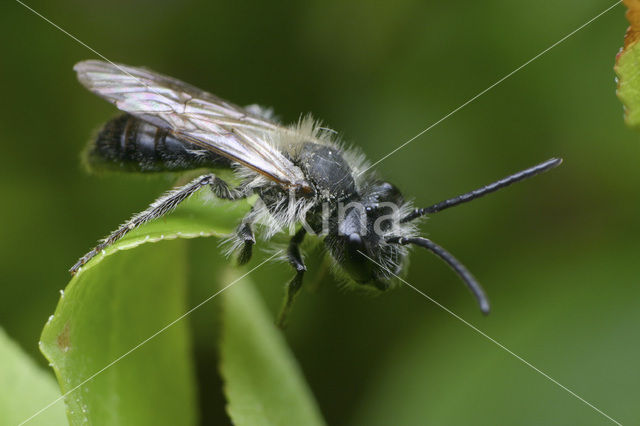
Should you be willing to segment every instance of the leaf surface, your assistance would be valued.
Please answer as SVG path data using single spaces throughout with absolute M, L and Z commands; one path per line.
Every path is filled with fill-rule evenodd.
M 44 328 L 41 339 L 41 351 L 53 366 L 67 405 L 67 414 L 71 424 L 149 425 L 170 424 L 188 425 L 197 423 L 196 389 L 190 335 L 186 318 L 172 324 L 190 308 L 187 304 L 187 263 L 186 241 L 177 241 L 149 244 L 144 243 L 204 236 L 221 236 L 232 231 L 244 209 L 222 204 L 202 203 L 196 196 L 182 204 L 175 212 L 133 231 L 90 262 L 72 278 L 63 293 L 54 314 Z
M 225 382 L 225 394 L 228 402 L 227 410 L 234 424 L 239 426 L 250 425 L 322 425 L 324 422 L 314 398 L 303 377 L 301 370 L 281 333 L 274 324 L 274 317 L 266 308 L 249 279 L 244 278 L 222 293 L 224 300 L 224 308 L 222 322 L 222 335 L 220 344 L 221 358 L 221 373 Z M 230 283 L 235 279 L 231 272 L 225 282 Z
M 34 363 L 27 354 L 0 329 L 0 381 L 3 385 L 0 391 L 0 425 L 15 425 L 26 420 L 58 398 L 60 393 L 53 378 Z M 59 403 L 52 406 L 31 420 L 29 425 L 67 425 L 63 405 Z

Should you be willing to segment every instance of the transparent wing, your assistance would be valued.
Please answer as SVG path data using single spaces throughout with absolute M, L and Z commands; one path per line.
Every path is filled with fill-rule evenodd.
M 275 123 L 263 117 L 178 80 L 145 69 L 95 60 L 78 62 L 74 67 L 80 82 L 91 91 L 112 103 L 119 109 L 159 127 L 168 128 L 178 137 L 231 159 L 246 166 L 287 187 L 310 189 L 301 170 L 267 141 L 268 134 L 279 128 Z

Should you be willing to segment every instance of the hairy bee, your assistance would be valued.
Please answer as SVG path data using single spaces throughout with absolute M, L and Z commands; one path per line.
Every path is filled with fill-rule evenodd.
M 418 235 L 416 219 L 471 200 L 558 166 L 562 160 L 554 158 L 483 187 L 425 208 L 414 208 L 394 185 L 374 177 L 361 154 L 340 144 L 332 131 L 307 118 L 294 125 L 284 127 L 275 120 L 270 112 L 256 106 L 242 108 L 180 81 L 145 69 L 94 60 L 79 62 L 74 68 L 81 83 L 91 91 L 112 103 L 124 113 L 105 124 L 89 147 L 86 158 L 90 167 L 131 172 L 155 172 L 182 171 L 200 168 L 232 170 L 240 183 L 232 187 L 213 173 L 207 173 L 161 196 L 144 211 L 135 215 L 83 256 L 70 270 L 73 275 L 96 254 L 142 224 L 166 214 L 201 188 L 208 187 L 217 198 L 235 201 L 257 193 L 257 200 L 238 226 L 231 240 L 240 265 L 250 260 L 255 239 L 254 230 L 259 230 L 266 240 L 286 230 L 293 230 L 287 252 L 287 260 L 295 270 L 295 276 L 288 285 L 279 323 L 283 324 L 302 282 L 306 268 L 300 250 L 300 245 L 307 234 L 321 238 L 336 267 L 351 283 L 380 291 L 388 290 L 405 267 L 409 245 L 424 247 L 443 259 L 460 277 L 473 293 L 484 313 L 489 313 L 489 302 L 482 288 L 465 267 L 442 247 Z

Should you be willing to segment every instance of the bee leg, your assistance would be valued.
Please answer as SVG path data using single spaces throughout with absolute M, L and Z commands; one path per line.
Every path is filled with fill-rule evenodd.
M 252 249 L 255 242 L 255 238 L 253 232 L 251 228 L 251 224 L 247 222 L 244 222 L 237 228 L 236 233 L 239 239 L 244 243 L 239 253 L 237 260 L 238 265 L 244 265 L 251 259 L 252 255 Z
M 302 285 L 304 273 L 307 270 L 300 253 L 299 246 L 302 242 L 306 234 L 306 230 L 302 228 L 291 238 L 288 249 L 287 254 L 289 262 L 296 270 L 296 274 L 293 279 L 289 282 L 286 288 L 286 292 L 282 308 L 278 317 L 277 324 L 280 328 L 284 329 L 286 327 L 288 314 L 290 313 L 295 297 Z
M 85 264 L 103 250 L 120 239 L 132 230 L 149 221 L 165 215 L 171 211 L 179 204 L 187 199 L 198 190 L 205 186 L 210 186 L 215 195 L 220 198 L 229 199 L 236 199 L 244 196 L 243 191 L 236 189 L 230 189 L 226 183 L 212 174 L 206 174 L 196 178 L 187 184 L 167 192 L 151 204 L 146 210 L 135 215 L 128 221 L 122 225 L 101 242 L 96 247 L 79 259 L 77 263 L 70 269 L 70 273 L 73 275 Z

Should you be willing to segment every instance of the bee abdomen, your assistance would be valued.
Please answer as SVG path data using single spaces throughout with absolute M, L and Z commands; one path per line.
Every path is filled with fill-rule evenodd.
M 109 121 L 101 128 L 96 137 L 89 145 L 85 155 L 86 164 L 90 170 L 95 171 L 156 172 L 181 171 L 199 168 L 227 169 L 231 166 L 230 160 L 191 143 L 176 138 L 170 131 L 145 122 L 129 114 L 124 114 Z

